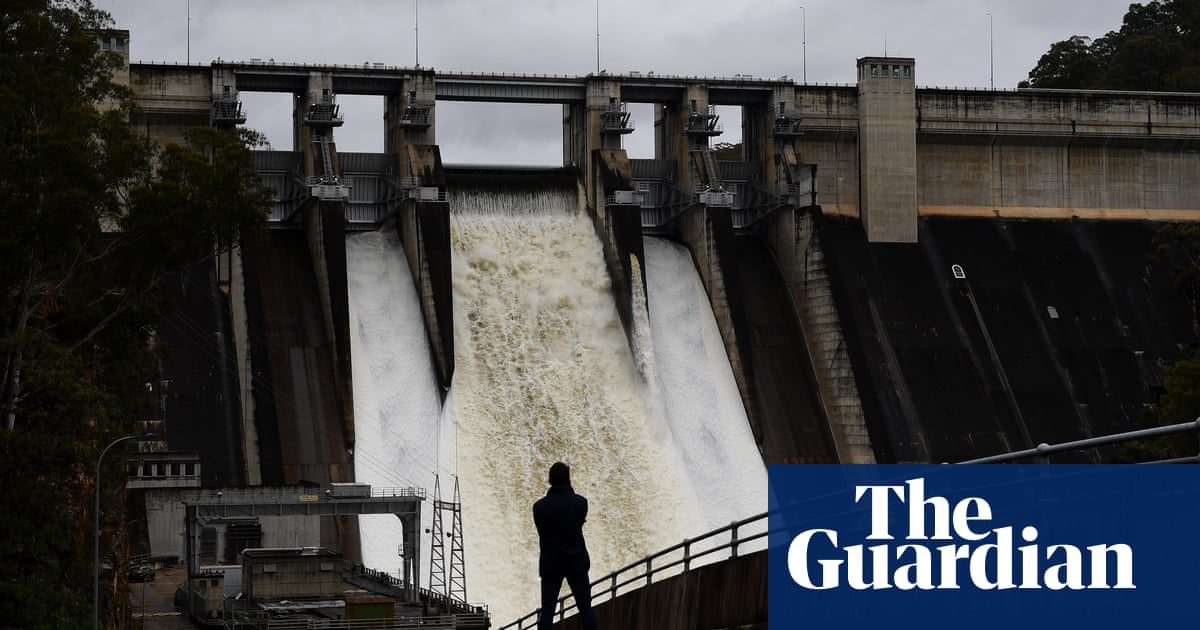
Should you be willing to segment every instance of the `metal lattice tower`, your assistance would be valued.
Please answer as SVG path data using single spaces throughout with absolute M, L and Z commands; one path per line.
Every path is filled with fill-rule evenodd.
M 449 569 L 450 573 L 450 599 L 456 599 L 462 602 L 467 602 L 465 572 L 465 557 L 463 543 L 463 533 L 461 517 L 461 503 L 458 476 L 455 477 L 454 498 L 453 503 L 447 504 L 453 512 L 451 540 L 451 561 Z
M 435 476 L 434 502 L 432 514 L 431 543 L 429 590 L 434 593 L 447 594 L 442 522 L 442 503 L 440 493 L 440 478 Z

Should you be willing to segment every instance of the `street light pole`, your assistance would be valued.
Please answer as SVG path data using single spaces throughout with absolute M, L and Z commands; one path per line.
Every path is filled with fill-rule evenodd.
M 104 457 L 111 448 L 117 444 L 125 441 L 138 438 L 140 435 L 127 435 L 113 441 L 103 449 L 97 461 L 95 479 L 95 522 L 93 600 L 93 630 L 99 630 L 99 564 L 100 532 L 100 508 L 101 486 L 101 465 Z
M 596 71 L 598 75 L 601 69 L 600 64 L 600 13 L 599 0 L 596 0 L 595 7 L 596 44 Z
M 991 89 L 994 89 L 994 58 L 993 35 L 993 17 L 991 13 L 987 13 L 987 17 L 989 18 L 989 57 L 990 79 L 990 85 Z
M 804 6 L 799 6 L 802 13 L 802 82 L 806 84 L 807 83 L 806 62 L 806 12 Z

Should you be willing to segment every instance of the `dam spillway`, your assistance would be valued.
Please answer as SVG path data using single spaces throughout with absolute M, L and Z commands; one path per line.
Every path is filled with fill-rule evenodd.
M 377 485 L 432 485 L 433 470 L 461 481 L 468 599 L 489 604 L 494 621 L 506 622 L 538 606 L 537 543 L 529 508 L 545 491 L 548 465 L 560 459 L 573 465 L 575 488 L 590 499 L 591 513 L 585 529 L 596 577 L 680 540 L 765 509 L 765 469 L 753 440 L 711 311 L 686 248 L 652 239 L 647 241 L 648 312 L 639 317 L 632 351 L 618 316 L 598 239 L 574 188 L 527 190 L 464 190 L 451 196 L 456 370 L 444 409 L 439 409 L 437 389 L 421 328 L 416 296 L 397 240 L 380 232 L 348 237 L 347 252 L 354 362 L 357 479 Z M 395 565 L 398 525 L 379 519 L 363 521 L 363 560 L 385 570 Z
M 203 339 L 163 339 L 188 361 L 163 367 L 171 449 L 197 452 L 206 489 L 235 483 L 315 485 L 341 481 L 432 488 L 434 475 L 468 474 L 454 466 L 454 422 L 462 423 L 460 382 L 442 409 L 460 347 L 452 323 L 449 214 L 443 196 L 462 187 L 441 177 L 436 104 L 443 101 L 563 104 L 563 165 L 583 173 L 589 211 L 603 239 L 618 310 L 632 342 L 626 349 L 648 426 L 685 461 L 676 498 L 709 509 L 686 536 L 745 514 L 738 489 L 706 482 L 737 463 L 951 461 L 1131 427 L 1163 391 L 1163 370 L 1195 336 L 1194 311 L 1162 262 L 1149 263 L 1148 246 L 1161 220 L 1197 221 L 1197 96 L 1141 93 L 924 88 L 888 72 L 913 60 L 861 58 L 857 85 L 811 85 L 781 79 L 598 74 L 580 77 L 478 75 L 417 69 L 219 62 L 209 65 L 127 64 L 125 73 L 142 109 L 135 122 L 151 138 L 169 140 L 197 125 L 235 126 L 240 93 L 279 92 L 291 94 L 297 127 L 292 150 L 256 152 L 256 165 L 277 194 L 271 213 L 272 237 L 222 259 L 212 273 L 229 297 L 230 340 L 217 322 Z M 665 235 L 689 248 L 678 262 L 692 274 L 664 283 L 674 289 L 701 276 L 708 295 L 696 304 L 714 313 L 761 452 L 723 456 L 724 432 L 742 420 L 710 400 L 715 380 L 677 396 L 671 388 L 700 382 L 690 370 L 722 355 L 699 335 L 681 335 L 688 312 L 667 316 L 658 243 L 644 234 Z M 383 97 L 384 154 L 336 151 L 331 133 L 312 134 L 303 121 L 339 94 Z M 653 159 L 635 159 L 620 149 L 627 104 L 653 106 L 656 140 Z M 396 518 L 364 522 L 366 564 L 400 575 Z M 315 533 L 282 526 L 263 531 L 262 544 L 339 544 L 353 561 L 359 543 L 328 518 Z M 714 107 L 740 107 L 743 147 L 736 159 L 709 158 Z M 521 550 L 466 515 L 469 565 Z M 156 553 L 178 557 L 177 519 L 162 518 L 151 536 Z M 630 266 L 646 270 L 648 301 L 628 315 L 643 289 L 620 285 Z M 532 536 L 525 497 L 508 496 L 520 536 Z M 351 294 L 340 287 L 343 231 L 378 230 L 345 242 Z M 470 567 L 469 599 L 491 604 L 503 624 L 502 603 L 488 601 Z M 240 444 L 215 429 L 214 416 L 243 431 Z M 522 216 L 571 214 L 573 210 L 522 208 Z M 531 463 L 526 472 L 540 493 L 544 471 Z M 240 399 L 240 428 L 226 406 L 235 393 Z M 353 336 L 342 329 L 346 307 L 355 312 Z M 674 342 L 697 343 L 687 357 L 674 353 Z M 422 539 L 422 583 L 427 579 L 428 541 Z M 632 244 L 640 259 L 610 255 Z M 217 388 L 191 375 L 224 376 Z M 1091 452 L 1071 456 L 1105 461 L 1109 454 Z M 605 373 L 593 377 L 611 389 L 615 380 Z M 600 512 L 593 487 L 580 485 Z M 190 328 L 193 306 L 177 322 Z M 237 551 L 221 538 L 221 556 Z M 482 214 L 508 214 L 494 205 Z
M 441 402 L 425 339 L 423 320 L 407 262 L 393 232 L 379 231 L 347 236 L 347 267 L 357 443 L 354 455 L 356 480 L 378 487 L 412 487 L 432 488 L 437 464 L 437 447 Z M 362 555 L 368 566 L 402 575 L 396 547 L 403 538 L 401 523 L 390 515 L 360 517 Z M 421 557 L 428 558 L 429 541 L 423 537 Z

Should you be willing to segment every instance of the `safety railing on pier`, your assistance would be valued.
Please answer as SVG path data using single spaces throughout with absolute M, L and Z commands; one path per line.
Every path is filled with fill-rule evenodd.
M 376 593 L 381 593 L 395 598 L 397 605 L 396 616 L 382 619 L 333 619 L 310 617 L 302 615 L 282 616 L 268 611 L 248 608 L 245 600 L 227 600 L 223 618 L 223 626 L 230 630 L 340 630 L 408 629 L 483 630 L 490 625 L 486 606 L 476 606 L 423 589 L 417 589 L 418 601 L 410 601 L 408 584 L 398 577 L 353 562 L 343 561 L 343 578 L 349 583 Z M 428 613 L 431 609 L 437 614 L 420 614 L 417 609 L 404 607 L 410 614 L 401 611 L 402 605 L 419 603 Z M 242 607 L 229 607 L 231 602 Z
M 698 567 L 767 549 L 768 513 L 763 513 L 730 524 L 649 555 L 592 582 L 591 587 L 594 605 L 610 600 L 629 592 Z M 531 630 L 536 628 L 539 611 L 534 611 L 503 627 L 499 630 Z M 577 609 L 572 595 L 559 598 L 555 617 L 558 622 Z
M 423 588 L 417 588 L 417 594 L 421 601 L 440 610 L 446 611 L 450 615 L 466 618 L 487 617 L 487 606 L 474 605 L 452 597 Z M 349 561 L 343 561 L 343 572 L 349 578 L 363 578 L 397 592 L 404 592 L 408 590 L 408 584 L 399 577 Z
M 306 502 L 314 502 L 345 499 L 386 498 L 414 498 L 424 500 L 426 496 L 426 489 L 414 487 L 381 488 L 369 487 L 369 494 L 356 495 L 348 494 L 336 494 L 330 487 L 316 486 L 298 486 L 276 487 L 264 486 L 258 487 L 185 490 L 180 492 L 182 500 L 189 503 L 205 502 L 244 503 L 285 502 L 295 501 Z
M 245 615 L 226 623 L 225 628 L 246 630 L 419 630 L 486 628 L 486 622 L 482 615 L 471 618 L 461 615 L 424 616 L 407 618 L 373 619 L 320 619 L 308 617 L 298 618 L 280 618 L 262 614 L 257 615 Z

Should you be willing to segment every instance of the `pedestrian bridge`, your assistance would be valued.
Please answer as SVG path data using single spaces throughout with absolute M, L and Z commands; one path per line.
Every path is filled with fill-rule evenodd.
M 638 560 L 592 582 L 593 603 L 599 627 L 686 630 L 697 628 L 768 628 L 768 583 L 767 552 L 770 512 L 764 512 L 684 541 Z M 1017 450 L 959 462 L 963 464 L 986 464 L 1028 461 L 1046 464 L 1051 456 L 1165 436 L 1200 432 L 1200 417 L 1192 421 L 1053 444 L 1040 443 L 1036 448 Z M 559 598 L 555 616 L 556 630 L 582 630 L 573 596 Z M 536 630 L 538 611 L 534 611 L 511 623 L 501 626 L 499 630 Z M 1157 464 L 1198 463 L 1200 455 L 1150 461 Z
M 654 628 L 658 630 L 688 630 L 696 628 L 767 628 L 767 551 L 768 513 L 762 513 L 730 524 L 647 556 L 592 582 L 593 604 L 599 626 L 605 628 Z M 555 616 L 557 630 L 577 630 L 582 628 L 573 599 L 570 595 L 560 598 Z M 535 630 L 539 611 L 534 611 L 513 622 L 500 626 L 500 630 Z

